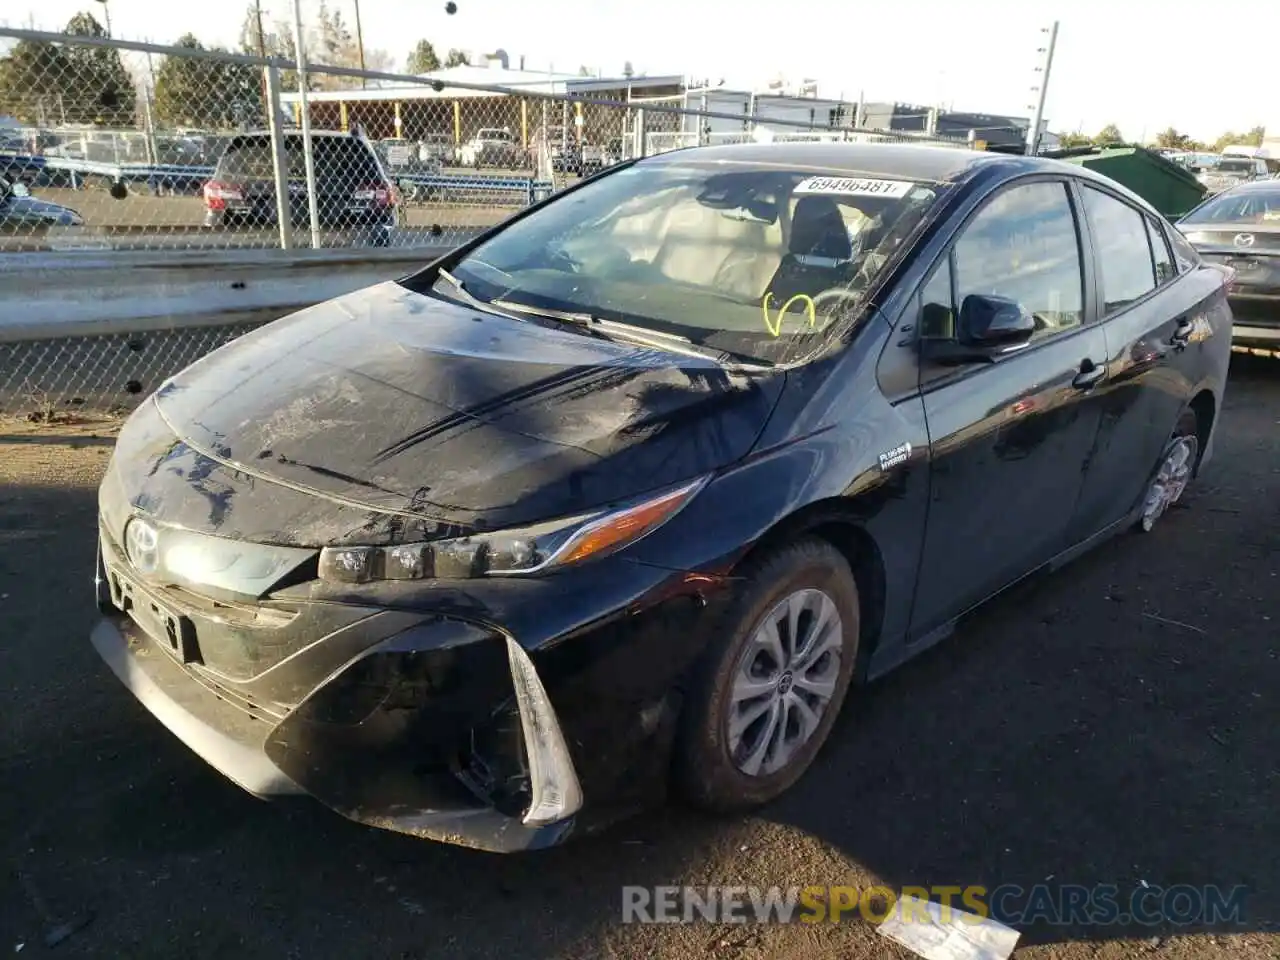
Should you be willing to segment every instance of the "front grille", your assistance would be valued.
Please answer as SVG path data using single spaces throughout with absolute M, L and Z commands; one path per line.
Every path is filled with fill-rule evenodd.
M 186 672 L 195 680 L 224 702 L 254 719 L 273 724 L 287 716 L 289 707 L 274 703 L 257 700 L 247 695 L 234 691 L 218 682 L 197 667 L 189 667 Z

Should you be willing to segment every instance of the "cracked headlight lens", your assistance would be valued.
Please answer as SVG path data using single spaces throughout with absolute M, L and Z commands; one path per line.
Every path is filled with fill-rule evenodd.
M 381 580 L 452 579 L 529 574 L 606 556 L 636 541 L 661 526 L 687 504 L 705 484 L 708 478 L 701 479 L 609 510 L 544 522 L 518 529 L 479 534 L 456 539 L 385 546 L 330 547 L 322 549 L 318 568 L 321 579 L 352 584 Z

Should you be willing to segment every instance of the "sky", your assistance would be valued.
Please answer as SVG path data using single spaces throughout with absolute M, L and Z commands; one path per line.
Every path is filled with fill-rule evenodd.
M 1146 0 L 1008 0 L 898 0 L 886 5 L 831 0 L 457 0 L 456 14 L 447 14 L 445 0 L 358 0 L 366 47 L 385 50 L 400 68 L 417 39 L 428 38 L 442 56 L 447 49 L 506 49 L 514 67 L 523 54 L 527 68 L 575 72 L 582 65 L 615 77 L 629 60 L 638 73 L 691 75 L 745 90 L 782 75 L 794 83 L 814 78 L 823 97 L 907 102 L 1029 117 L 1048 27 L 1057 18 L 1059 30 L 1044 114 L 1052 131 L 1093 133 L 1114 122 L 1127 140 L 1150 139 L 1169 126 L 1208 142 L 1225 132 L 1266 124 L 1280 132 L 1280 99 L 1274 95 L 1274 69 L 1262 39 L 1280 35 L 1280 2 L 1250 5 L 1247 31 L 1223 33 L 1206 21 L 1203 6 Z M 148 0 L 108 0 L 114 36 L 168 43 L 190 30 L 208 44 L 235 45 L 243 17 L 239 0 L 211 4 Z M 0 0 L 0 25 L 58 30 L 80 9 L 103 10 L 96 0 Z M 290 0 L 261 0 L 270 20 L 291 17 Z M 352 23 L 356 0 L 327 0 Z M 321 0 L 301 0 L 304 20 L 316 10 Z M 1249 49 L 1249 37 L 1258 38 L 1259 50 Z

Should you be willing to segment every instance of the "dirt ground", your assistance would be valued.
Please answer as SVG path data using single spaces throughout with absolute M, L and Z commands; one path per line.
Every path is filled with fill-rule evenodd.
M 94 487 L 110 454 L 110 424 L 57 427 L 0 423 L 0 819 L 0 950 L 71 957 L 510 958 L 736 960 L 910 957 L 860 920 L 820 926 L 621 925 L 623 885 L 690 884 L 799 885 L 1076 884 L 1246 886 L 1241 923 L 1221 926 L 1026 926 L 1016 956 L 1026 960 L 1280 958 L 1280 803 L 1280 647 L 1275 638 L 1280 615 L 1280 363 L 1241 357 L 1233 371 L 1216 458 L 1181 508 L 1150 536 L 1123 536 L 1061 572 L 995 601 L 947 642 L 854 697 L 813 770 L 787 797 L 750 818 L 713 820 L 674 808 L 653 811 L 602 836 L 537 855 L 498 858 L 362 828 L 310 803 L 269 804 L 253 800 L 205 766 L 138 706 L 99 662 L 86 640 L 93 621 Z

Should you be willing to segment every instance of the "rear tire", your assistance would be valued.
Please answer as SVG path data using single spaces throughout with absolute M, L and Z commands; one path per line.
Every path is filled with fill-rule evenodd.
M 692 805 L 715 812 L 741 811 L 764 804 L 787 790 L 805 773 L 827 738 L 847 693 L 857 656 L 859 637 L 859 600 L 855 579 L 843 555 L 823 540 L 807 538 L 759 556 L 740 571 L 741 582 L 714 625 L 715 637 L 694 672 L 677 741 L 674 776 L 676 789 Z
M 1155 468 L 1143 501 L 1142 511 L 1136 526 L 1141 532 L 1150 532 L 1169 508 L 1176 504 L 1195 475 L 1200 460 L 1199 429 L 1198 418 L 1194 409 L 1188 408 L 1183 412 Z

